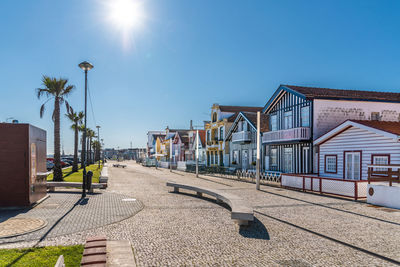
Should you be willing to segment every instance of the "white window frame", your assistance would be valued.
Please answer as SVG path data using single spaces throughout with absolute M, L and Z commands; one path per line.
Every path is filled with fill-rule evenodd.
M 337 173 L 337 155 L 325 155 L 325 173 Z
M 301 108 L 301 126 L 304 127 L 310 127 L 310 106 L 305 106 Z M 303 110 L 307 110 L 306 114 L 304 114 Z
M 273 166 L 277 166 L 277 148 L 271 148 L 270 153 L 270 165 Z M 273 150 L 274 152 L 274 153 L 272 152 Z M 275 154 L 274 156 L 272 155 Z
M 271 127 L 271 131 L 276 131 L 278 130 L 277 119 L 277 115 L 275 114 L 273 115 L 271 115 L 270 120 Z
M 289 111 L 285 111 L 284 114 L 284 129 L 289 129 L 293 128 L 293 111 L 291 110 Z

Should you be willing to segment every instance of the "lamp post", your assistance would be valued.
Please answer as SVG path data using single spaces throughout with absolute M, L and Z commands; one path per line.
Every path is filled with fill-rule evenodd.
M 78 65 L 85 73 L 85 100 L 84 121 L 83 142 L 85 145 L 82 153 L 83 163 L 82 161 L 83 168 L 83 172 L 82 191 L 82 198 L 86 197 L 86 145 L 87 125 L 87 75 L 88 71 L 92 69 L 93 65 L 90 63 L 86 61 L 84 61 Z
M 104 156 L 105 158 L 104 151 L 105 153 L 104 148 L 104 139 L 101 139 L 101 146 L 103 149 L 102 153 L 101 154 L 102 162 L 104 166 Z
M 199 153 L 199 133 L 197 129 L 196 131 L 196 177 L 198 177 L 199 173 L 198 173 Z
M 257 155 L 256 164 L 256 190 L 260 190 L 260 111 L 258 111 L 257 114 L 257 152 L 256 157 Z
M 101 146 L 100 141 L 100 137 L 99 132 L 100 126 L 97 125 L 96 127 L 98 131 L 98 154 L 99 152 L 98 156 L 99 154 L 98 163 L 98 167 L 100 170 L 100 153 L 101 155 L 100 150 Z

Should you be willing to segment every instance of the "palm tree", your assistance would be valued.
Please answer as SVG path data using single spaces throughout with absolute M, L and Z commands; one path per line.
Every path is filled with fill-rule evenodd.
M 48 98 L 42 105 L 40 109 L 40 116 L 42 119 L 45 109 L 45 104 L 50 100 L 54 99 L 54 108 L 53 112 L 52 117 L 54 124 L 54 168 L 53 181 L 63 181 L 61 164 L 60 159 L 60 105 L 66 102 L 66 98 L 72 91 L 75 87 L 72 85 L 67 85 L 69 79 L 63 79 L 51 78 L 47 76 L 43 76 L 42 81 L 44 88 L 37 88 L 37 96 L 39 100 L 44 94 Z
M 85 159 L 83 157 L 83 151 L 85 148 L 85 143 L 83 141 L 83 133 L 85 129 L 85 125 L 84 124 L 80 124 L 78 128 L 79 131 L 82 132 L 81 139 L 81 146 L 82 144 L 81 151 L 81 169 L 83 165 L 82 165 Z M 86 154 L 86 159 L 87 157 L 87 152 Z
M 87 138 L 88 136 L 88 142 L 89 160 L 88 160 L 91 165 L 93 163 L 92 146 L 92 138 L 96 137 L 95 136 L 95 132 L 91 129 L 88 129 Z
M 84 119 L 84 114 L 82 111 L 78 113 L 73 110 L 73 108 L 66 103 L 67 113 L 66 115 L 71 122 L 74 123 L 70 126 L 74 131 L 74 159 L 73 161 L 72 172 L 77 172 L 78 170 L 78 151 L 79 127 L 82 122 L 83 117 Z

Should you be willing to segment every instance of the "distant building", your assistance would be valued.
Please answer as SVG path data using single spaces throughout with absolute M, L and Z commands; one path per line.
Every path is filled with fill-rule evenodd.
M 229 147 L 230 151 L 230 159 L 229 166 L 234 167 L 238 169 L 247 170 L 251 169 L 254 170 L 256 169 L 257 142 L 257 113 L 251 112 L 240 112 L 236 117 L 234 122 L 227 134 L 226 141 L 230 143 Z M 262 133 L 268 131 L 269 123 L 268 116 L 264 114 L 260 114 L 260 138 L 262 137 Z M 261 167 L 263 159 L 260 153 Z
M 262 107 L 229 106 L 225 106 L 217 104 L 214 104 L 211 109 L 211 121 L 205 125 L 206 135 L 206 150 L 207 166 L 229 166 L 229 157 L 230 155 L 229 142 L 225 142 L 225 138 L 227 133 L 235 120 L 238 113 L 242 111 L 247 112 L 254 112 L 261 111 Z
M 149 131 L 147 134 L 148 138 L 147 145 L 147 157 L 152 157 L 155 153 L 156 155 L 156 147 L 155 149 L 156 142 L 158 137 L 165 137 L 166 135 L 166 131 Z

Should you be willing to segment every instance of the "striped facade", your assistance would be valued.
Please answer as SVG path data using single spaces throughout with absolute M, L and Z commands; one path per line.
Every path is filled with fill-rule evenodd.
M 367 173 L 368 169 L 367 166 L 374 163 L 373 161 L 374 157 L 384 157 L 388 159 L 387 164 L 400 164 L 400 143 L 395 138 L 391 138 L 366 129 L 361 129 L 357 127 L 351 127 L 340 133 L 323 143 L 319 147 L 319 155 L 318 159 L 319 167 L 319 175 L 323 177 L 337 178 L 342 179 L 347 179 L 345 167 L 345 155 L 349 153 L 358 153 L 361 161 L 355 165 L 360 166 L 360 179 L 367 180 Z M 336 170 L 329 172 L 327 169 L 327 157 L 333 157 L 337 159 L 336 166 Z
M 265 169 L 271 171 L 277 171 L 287 173 L 313 173 L 313 148 L 312 144 L 313 106 L 312 100 L 308 100 L 304 97 L 290 90 L 286 90 L 278 89 L 267 105 L 264 109 L 264 113 L 269 115 L 270 118 L 276 115 L 276 123 L 275 130 L 270 119 L 270 124 L 269 129 L 278 132 L 302 127 L 309 129 L 310 135 L 306 140 L 297 140 L 289 138 L 283 138 L 280 140 L 276 140 L 273 142 L 263 142 L 265 154 Z M 302 119 L 302 109 L 308 106 L 307 120 Z M 291 112 L 291 123 L 285 123 L 285 113 Z M 271 155 L 276 155 L 276 161 L 272 160 Z M 304 125 L 304 121 L 308 121 L 308 124 Z

